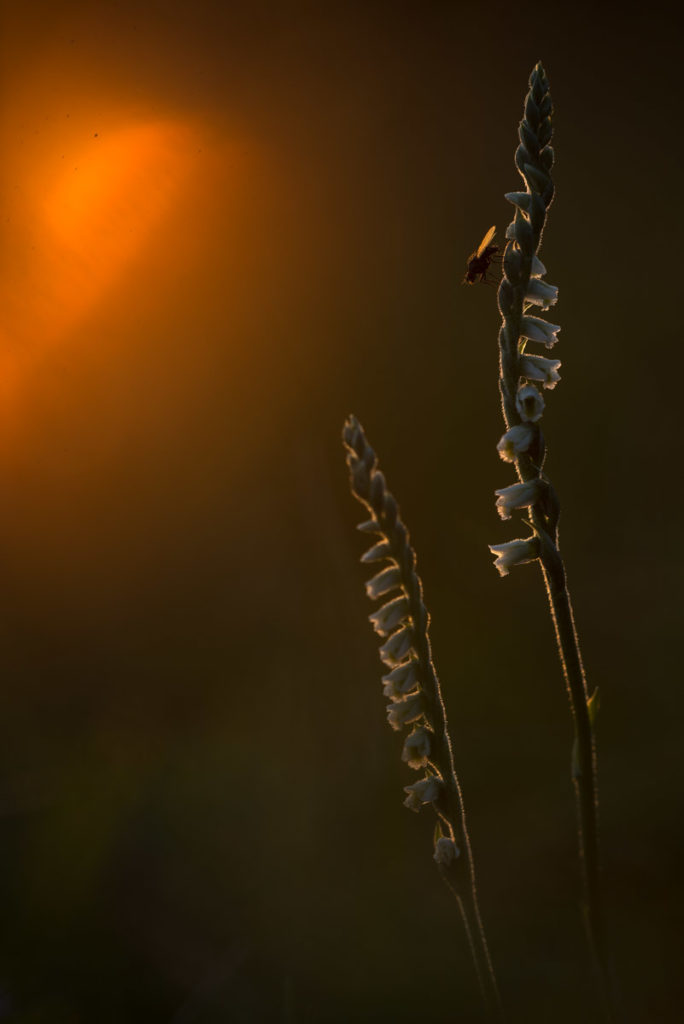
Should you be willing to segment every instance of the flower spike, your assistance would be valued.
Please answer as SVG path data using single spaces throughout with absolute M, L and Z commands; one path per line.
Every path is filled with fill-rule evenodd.
M 362 532 L 378 535 L 379 539 L 362 557 L 363 564 L 386 563 L 366 584 L 367 595 L 374 600 L 399 592 L 369 616 L 374 629 L 384 640 L 378 653 L 389 670 L 382 678 L 383 693 L 391 702 L 386 706 L 387 722 L 397 733 L 410 726 L 400 757 L 413 770 L 428 770 L 424 779 L 405 787 L 404 805 L 413 812 L 430 803 L 439 817 L 434 840 L 434 858 L 445 883 L 457 897 L 486 1004 L 496 1018 L 500 1020 L 500 1002 L 477 903 L 472 855 L 468 839 L 462 795 L 455 771 L 442 694 L 432 658 L 428 613 L 424 603 L 422 584 L 416 572 L 416 558 L 397 505 L 377 464 L 377 459 L 358 421 L 352 415 L 344 425 L 343 437 L 353 494 L 365 507 L 368 516 L 361 525 Z M 536 428 L 526 424 L 522 431 L 531 433 L 525 444 L 533 442 Z M 523 436 L 519 433 L 512 446 L 523 444 Z
M 576 735 L 572 765 L 578 809 L 580 846 L 588 934 L 607 1009 L 611 1003 L 601 918 L 598 852 L 596 754 L 589 708 L 588 692 L 558 538 L 559 503 L 551 484 L 541 476 L 546 447 L 539 425 L 544 409 L 544 399 L 536 383 L 551 391 L 560 379 L 560 362 L 527 352 L 528 341 L 552 348 L 558 341 L 559 326 L 527 312 L 532 305 L 546 311 L 557 302 L 558 289 L 543 280 L 547 272 L 538 254 L 554 192 L 551 170 L 555 157 L 551 146 L 553 109 L 547 77 L 541 64 L 536 65 L 530 78 L 514 161 L 525 188 L 505 194 L 514 207 L 513 219 L 504 233 L 508 240 L 502 257 L 503 275 L 497 293 L 502 322 L 499 334 L 499 387 L 506 430 L 496 447 L 503 460 L 514 465 L 519 482 L 497 490 L 497 508 L 503 520 L 511 517 L 512 510 L 526 508 L 533 536 L 489 546 L 496 557 L 495 566 L 503 577 L 515 566 L 538 559 L 542 570 L 563 671 L 571 702 Z

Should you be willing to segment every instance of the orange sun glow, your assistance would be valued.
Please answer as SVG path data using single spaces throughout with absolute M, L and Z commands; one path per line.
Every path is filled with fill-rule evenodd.
M 109 124 L 102 130 L 85 132 L 82 126 L 63 128 L 64 139 L 46 131 L 42 146 L 31 145 L 14 160 L 14 190 L 5 201 L 4 247 L 5 257 L 0 289 L 1 328 L 0 343 L 6 355 L 38 341 L 42 343 L 59 339 L 93 308 L 135 258 L 171 208 L 187 180 L 197 146 L 191 127 L 171 121 L 143 121 L 136 123 Z

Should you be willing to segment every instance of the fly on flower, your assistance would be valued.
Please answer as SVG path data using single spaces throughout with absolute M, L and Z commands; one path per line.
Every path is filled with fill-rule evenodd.
M 478 280 L 482 282 L 489 283 L 487 279 L 487 270 L 499 251 L 499 246 L 492 244 L 496 231 L 496 227 L 492 226 L 485 235 L 477 249 L 469 257 L 465 276 L 462 283 L 472 284 Z

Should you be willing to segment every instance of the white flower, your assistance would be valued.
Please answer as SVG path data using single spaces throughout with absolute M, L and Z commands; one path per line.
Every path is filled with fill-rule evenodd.
M 535 537 L 524 539 L 518 539 L 498 545 L 489 545 L 490 551 L 498 556 L 494 564 L 501 576 L 507 575 L 512 567 L 534 561 L 538 556 L 538 543 Z
M 532 259 L 531 270 L 530 276 L 533 278 L 539 278 L 545 276 L 547 272 L 546 268 L 538 257 L 535 254 Z
M 417 658 L 412 657 L 408 660 L 403 662 L 382 678 L 383 686 L 383 694 L 393 700 L 400 700 L 418 686 L 418 671 L 419 663 Z
M 387 603 L 369 616 L 369 619 L 377 633 L 381 636 L 386 637 L 409 615 L 409 604 L 408 599 L 404 594 Z
M 361 557 L 360 561 L 363 563 L 369 563 L 382 560 L 391 557 L 391 548 L 388 539 L 383 539 L 365 552 Z
M 435 776 L 431 775 L 408 786 L 403 787 L 407 795 L 404 801 L 405 806 L 415 812 L 419 811 L 422 805 L 436 801 L 439 797 L 441 792 L 442 786 L 441 780 Z
M 543 309 L 546 310 L 556 303 L 558 296 L 558 288 L 543 281 L 539 278 L 531 277 L 528 286 L 525 298 L 526 302 L 539 306 Z
M 515 509 L 526 508 L 536 503 L 543 485 L 540 478 L 536 478 L 530 481 L 514 484 L 496 491 L 497 499 L 496 504 L 500 517 L 505 520 L 511 518 L 511 510 Z
M 560 325 L 554 325 L 538 317 L 532 316 L 523 316 L 521 320 L 521 336 L 535 342 L 542 342 L 548 348 L 552 348 L 554 344 L 558 341 L 557 334 L 560 329 Z
M 369 598 L 375 599 L 380 597 L 399 586 L 401 582 L 401 574 L 398 566 L 390 566 L 379 573 L 366 583 L 366 591 Z
M 424 726 L 418 726 L 409 734 L 404 743 L 401 757 L 403 761 L 407 763 L 409 767 L 417 770 L 425 767 L 431 752 L 430 733 Z
M 402 701 L 392 703 L 386 707 L 388 721 L 390 725 L 395 731 L 399 731 L 402 727 L 415 721 L 421 717 L 423 713 L 422 700 L 419 694 L 409 696 Z
M 391 635 L 387 641 L 380 647 L 379 651 L 380 657 L 384 664 L 393 667 L 403 660 L 412 648 L 413 642 L 413 634 L 411 629 L 407 626 L 403 626 Z
M 543 381 L 543 387 L 547 389 L 553 389 L 560 379 L 558 369 L 561 364 L 560 360 L 554 360 L 531 354 L 523 354 L 520 358 L 519 370 L 521 375 L 529 380 Z
M 448 867 L 460 856 L 460 851 L 453 839 L 445 837 L 440 837 L 435 844 L 434 860 L 441 866 Z
M 523 421 L 530 422 L 535 422 L 539 420 L 543 414 L 545 402 L 542 396 L 538 389 L 532 385 L 525 385 L 518 390 L 516 397 L 516 407 Z
M 535 430 L 530 423 L 525 423 L 513 426 L 503 435 L 497 445 L 497 449 L 502 459 L 507 462 L 514 462 L 518 455 L 526 451 L 529 447 L 535 435 Z

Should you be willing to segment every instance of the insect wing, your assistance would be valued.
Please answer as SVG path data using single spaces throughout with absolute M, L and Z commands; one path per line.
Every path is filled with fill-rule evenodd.
M 496 232 L 496 227 L 492 226 L 485 235 L 476 252 L 474 257 L 479 258 L 492 241 Z

